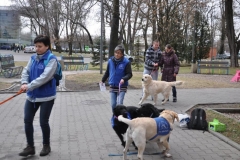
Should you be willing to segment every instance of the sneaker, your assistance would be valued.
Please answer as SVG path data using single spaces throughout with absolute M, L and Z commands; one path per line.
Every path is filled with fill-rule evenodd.
M 40 156 L 44 156 L 48 155 L 51 151 L 51 149 L 50 145 L 46 144 L 44 144 L 42 149 L 40 153 Z
M 35 147 L 33 146 L 27 145 L 27 147 L 23 149 L 23 151 L 19 153 L 19 156 L 23 156 L 26 157 L 30 155 L 35 155 Z
M 165 99 L 163 99 L 162 102 L 166 100 Z M 170 99 L 167 100 L 168 102 L 169 100 Z
M 173 102 L 177 102 L 177 98 L 175 97 L 173 97 Z

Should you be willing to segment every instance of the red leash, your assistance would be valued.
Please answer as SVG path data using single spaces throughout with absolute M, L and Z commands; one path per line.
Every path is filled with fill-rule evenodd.
M 25 91 L 21 90 L 19 91 L 14 95 L 5 100 L 1 102 L 0 101 L 0 105 L 1 105 L 6 102 L 19 95 Z

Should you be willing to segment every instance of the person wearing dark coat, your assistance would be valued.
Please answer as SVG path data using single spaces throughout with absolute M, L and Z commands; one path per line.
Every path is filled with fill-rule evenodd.
M 163 69 L 161 70 L 162 74 L 161 80 L 169 82 L 176 81 L 176 77 L 179 71 L 179 68 L 180 64 L 178 60 L 178 58 L 170 44 L 167 44 L 165 47 L 165 52 L 163 52 L 161 59 L 159 63 L 159 66 Z M 173 102 L 177 102 L 177 95 L 176 88 L 174 85 L 172 88 L 173 98 Z

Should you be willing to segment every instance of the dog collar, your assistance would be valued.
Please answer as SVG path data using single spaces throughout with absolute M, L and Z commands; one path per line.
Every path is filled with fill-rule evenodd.
M 114 119 L 118 119 L 118 117 L 114 115 L 113 115 L 111 119 L 111 123 L 113 128 L 115 125 Z M 131 120 L 132 119 L 130 114 L 131 113 L 127 112 L 127 118 Z
M 127 112 L 127 118 L 131 120 L 132 119 L 130 114 L 131 113 Z

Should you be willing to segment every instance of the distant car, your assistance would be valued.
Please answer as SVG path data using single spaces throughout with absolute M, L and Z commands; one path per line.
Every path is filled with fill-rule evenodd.
M 230 53 L 223 53 L 225 54 L 225 58 L 223 59 L 230 59 L 231 57 Z
M 0 49 L 9 50 L 11 49 L 11 46 L 9 45 L 4 45 L 0 47 Z
M 216 59 L 230 59 L 230 53 L 225 53 L 221 54 L 217 54 L 216 56 Z
M 26 46 L 24 50 L 24 53 L 36 53 L 36 51 L 35 46 Z

